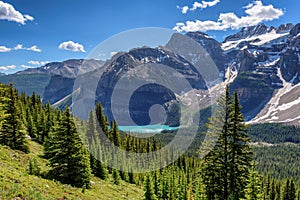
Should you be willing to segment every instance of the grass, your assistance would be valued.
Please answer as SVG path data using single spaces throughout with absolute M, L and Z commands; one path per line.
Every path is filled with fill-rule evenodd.
M 128 199 L 132 200 L 137 199 L 142 199 L 144 193 L 142 189 L 138 186 L 121 181 L 121 185 L 114 185 L 111 176 L 107 182 L 95 177 L 92 178 L 92 188 L 84 191 L 84 194 L 81 188 L 77 188 L 62 184 L 56 181 L 44 179 L 40 177 L 28 174 L 28 164 L 29 160 L 35 158 L 40 166 L 42 172 L 48 171 L 47 161 L 40 156 L 43 154 L 42 146 L 31 141 L 30 146 L 31 154 L 25 154 L 19 151 L 15 151 L 5 146 L 0 146 L 0 200 L 15 199 L 24 199 L 28 200 L 32 199 L 43 200 L 75 199 L 94 200 L 101 199 L 105 200 L 112 199 L 116 200 L 121 199 Z

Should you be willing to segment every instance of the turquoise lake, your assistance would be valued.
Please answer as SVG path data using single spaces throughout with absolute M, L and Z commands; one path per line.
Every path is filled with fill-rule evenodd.
M 144 133 L 160 133 L 161 131 L 168 130 L 176 130 L 180 127 L 172 127 L 165 125 L 148 125 L 144 126 L 119 126 L 119 130 L 126 132 Z

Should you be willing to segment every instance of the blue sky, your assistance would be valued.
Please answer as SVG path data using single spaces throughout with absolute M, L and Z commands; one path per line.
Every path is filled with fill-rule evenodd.
M 174 28 L 178 31 L 205 31 L 220 41 L 226 36 L 235 32 L 242 26 L 248 26 L 263 22 L 267 25 L 277 26 L 283 23 L 300 23 L 298 10 L 300 4 L 298 0 L 264 0 L 260 1 L 240 0 L 208 0 L 204 1 L 186 0 L 112 0 L 108 1 L 98 0 L 21 0 L 0 1 L 0 72 L 11 73 L 29 67 L 36 67 L 44 64 L 48 61 L 61 61 L 73 58 L 86 58 L 95 47 L 106 39 L 121 32 L 136 28 L 151 27 L 158 27 L 170 29 Z

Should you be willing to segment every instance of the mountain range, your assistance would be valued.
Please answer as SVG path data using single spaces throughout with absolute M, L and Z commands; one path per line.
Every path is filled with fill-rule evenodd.
M 204 108 L 213 103 L 208 99 L 212 94 L 222 91 L 227 83 L 232 91 L 236 90 L 241 100 L 242 111 L 248 123 L 261 123 L 270 122 L 299 124 L 300 120 L 298 113 L 300 105 L 300 23 L 295 25 L 291 24 L 284 24 L 277 27 L 268 27 L 263 24 L 243 28 L 238 32 L 225 38 L 224 42 L 219 42 L 207 34 L 199 32 L 189 32 L 184 35 L 178 33 L 174 34 L 166 45 L 154 48 L 146 47 L 135 48 L 127 52 L 121 52 L 106 61 L 78 59 L 69 60 L 62 62 L 53 62 L 37 68 L 32 68 L 12 74 L 0 76 L 0 82 L 7 83 L 12 81 L 19 90 L 29 94 L 33 92 L 41 95 L 44 103 L 49 102 L 54 105 L 62 107 L 68 104 L 71 105 L 75 82 L 79 79 L 84 80 L 96 74 L 101 74 L 96 88 L 94 88 L 96 101 L 102 101 L 105 112 L 111 120 L 115 114 L 125 113 L 117 102 L 117 113 L 112 114 L 111 103 L 114 89 L 120 79 L 127 75 L 127 83 L 131 81 L 130 71 L 144 65 L 151 64 L 168 66 L 183 76 L 191 86 L 190 91 L 185 89 L 174 93 L 161 85 L 153 83 L 139 88 L 133 93 L 129 103 L 131 117 L 138 125 L 150 124 L 149 110 L 152 105 L 159 104 L 165 108 L 167 115 L 167 124 L 174 126 L 180 125 L 176 117 L 179 112 L 176 102 L 181 101 L 192 107 L 194 102 L 199 102 Z M 196 69 L 209 70 L 212 65 L 217 68 L 218 74 L 213 80 L 205 76 Z M 183 47 L 187 42 L 191 46 L 196 42 L 200 47 L 193 54 Z M 76 91 L 83 96 L 93 91 L 89 90 L 89 81 L 82 86 L 85 90 Z M 151 70 L 144 68 L 141 79 L 151 80 Z M 120 87 L 120 92 L 127 90 L 129 83 Z M 123 125 L 132 123 L 124 118 Z M 197 99 L 190 93 L 197 94 Z M 208 53 L 209 57 L 203 60 Z

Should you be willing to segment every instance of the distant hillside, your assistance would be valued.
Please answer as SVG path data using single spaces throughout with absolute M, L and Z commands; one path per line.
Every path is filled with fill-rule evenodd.
M 42 97 L 44 93 L 45 87 L 49 84 L 51 77 L 49 74 L 12 74 L 10 75 L 0 76 L 0 83 L 7 84 L 11 82 L 13 83 L 15 87 L 20 91 L 18 92 L 24 92 L 29 95 L 30 95 L 34 92 Z

